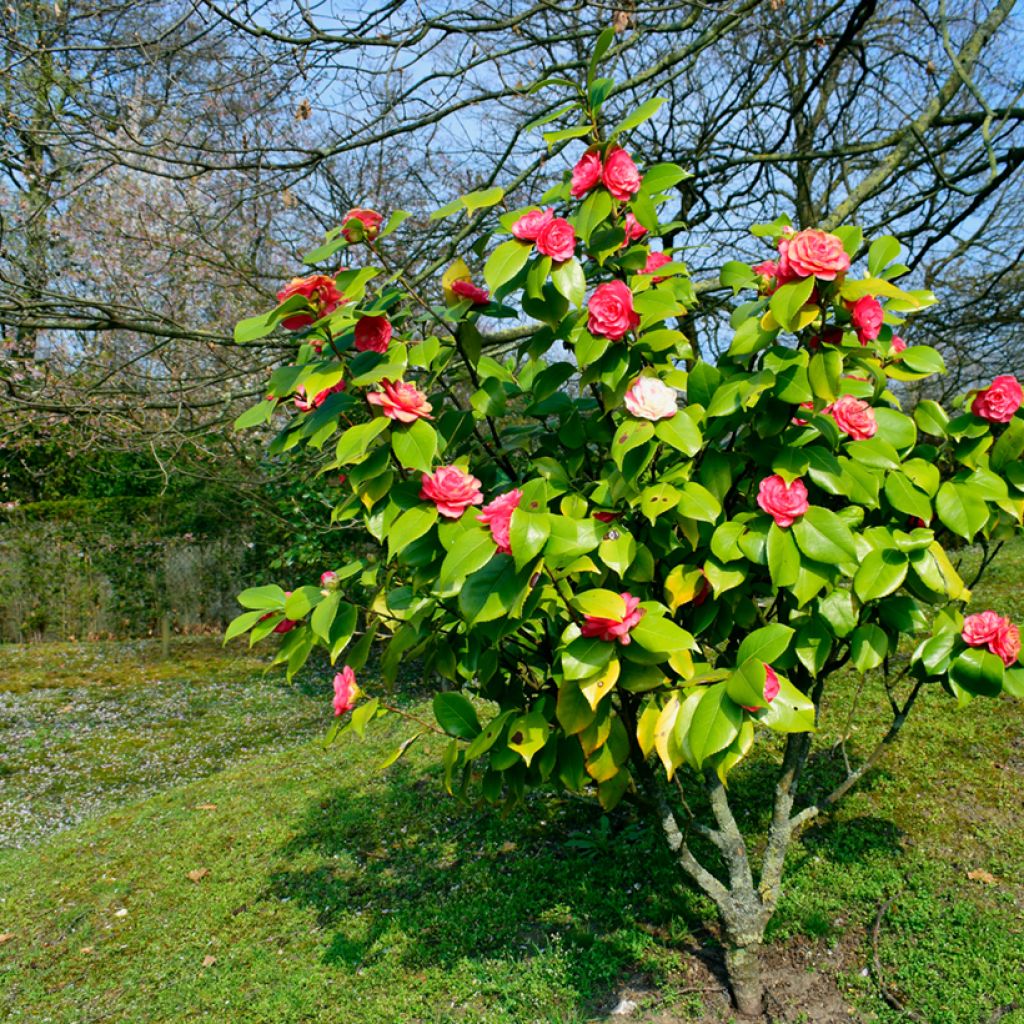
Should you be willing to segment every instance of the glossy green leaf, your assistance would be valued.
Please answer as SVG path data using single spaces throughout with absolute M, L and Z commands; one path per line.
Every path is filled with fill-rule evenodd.
M 442 692 L 435 695 L 433 702 L 433 709 L 436 720 L 443 730 L 450 735 L 459 739 L 472 740 L 481 733 L 481 727 L 477 714 L 472 704 L 464 695 L 454 692 Z

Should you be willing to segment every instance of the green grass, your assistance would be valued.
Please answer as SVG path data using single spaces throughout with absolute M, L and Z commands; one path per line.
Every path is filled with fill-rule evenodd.
M 268 689 L 249 713 L 279 724 L 248 744 L 243 760 L 222 736 L 225 770 L 192 774 L 195 780 L 118 807 L 27 848 L 0 853 L 0 932 L 14 936 L 0 945 L 0 1018 L 14 1022 L 334 1022 L 579 1022 L 598 1019 L 622 984 L 638 984 L 652 994 L 641 1010 L 699 1020 L 701 996 L 688 993 L 694 951 L 710 941 L 708 904 L 682 886 L 660 842 L 623 812 L 603 825 L 600 813 L 578 801 L 539 796 L 509 816 L 457 804 L 440 792 L 435 748 L 417 746 L 389 773 L 375 767 L 405 731 L 386 723 L 364 743 L 348 738 L 327 750 L 318 739 L 266 752 L 326 720 L 322 684 L 284 688 L 247 661 L 197 669 L 191 684 L 201 691 L 204 672 L 219 680 L 210 691 L 237 697 L 231 679 Z M 963 710 L 938 690 L 928 692 L 889 759 L 832 817 L 806 833 L 791 853 L 783 902 L 771 928 L 771 957 L 808 950 L 837 964 L 842 986 L 867 1019 L 893 1024 L 906 1019 L 879 1000 L 873 979 L 860 974 L 871 958 L 870 929 L 880 905 L 892 901 L 880 929 L 879 954 L 888 987 L 931 1024 L 984 1024 L 998 1005 L 1024 1000 L 1024 855 L 1024 719 L 1019 702 L 977 700 Z M 1022 547 L 1003 555 L 975 604 L 1020 616 Z M 765 742 L 756 761 L 737 775 L 732 789 L 754 796 L 746 823 L 759 822 L 774 748 Z M 181 714 L 176 743 L 206 743 L 237 720 L 223 707 L 216 716 Z M 852 757 L 868 749 L 881 721 L 870 685 L 854 708 Z M 840 680 L 823 741 L 843 727 L 856 684 Z M 810 779 L 823 785 L 841 769 L 825 743 Z M 88 772 L 103 759 L 104 739 L 78 751 L 80 770 Z M 91 686 L 127 698 L 132 682 L 95 679 Z M 49 756 L 59 767 L 68 738 L 48 739 Z M 1001 1017 L 1005 1024 L 1023 1024 L 1024 1008 Z M 8 681 L 23 702 L 39 696 Z M 981 869 L 995 880 L 971 880 L 967 872 Z M 308 724 L 292 733 L 289 714 Z M 153 676 L 172 680 L 173 666 Z

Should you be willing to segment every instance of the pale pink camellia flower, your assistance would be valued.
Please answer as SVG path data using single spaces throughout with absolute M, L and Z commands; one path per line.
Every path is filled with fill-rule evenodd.
M 850 260 L 839 237 L 814 228 L 804 230 L 780 238 L 778 245 L 780 256 L 777 275 L 781 279 L 805 278 L 813 276 L 821 280 L 834 280 L 837 275 L 849 269 Z
M 339 716 L 351 710 L 361 694 L 361 690 L 357 684 L 355 674 L 351 667 L 346 665 L 335 676 L 333 681 L 334 693 L 333 706 L 335 716 Z
M 844 394 L 831 404 L 828 411 L 840 429 L 855 440 L 863 440 L 873 437 L 877 431 L 877 424 L 873 408 L 868 403 L 848 394 Z
M 589 615 L 585 616 L 581 629 L 581 635 L 586 638 L 597 638 L 609 642 L 617 641 L 623 645 L 631 644 L 630 630 L 637 625 L 645 613 L 645 609 L 639 608 L 640 599 L 622 591 L 620 595 L 625 605 L 625 614 L 620 620 Z
M 635 417 L 655 421 L 673 417 L 678 411 L 677 392 L 656 377 L 642 376 L 635 380 L 625 394 L 624 402 L 628 411 Z
M 345 214 L 342 220 L 342 236 L 350 243 L 375 240 L 378 236 L 383 218 L 381 214 L 373 210 L 356 207 L 350 210 Z
M 525 241 L 536 241 L 540 232 L 554 217 L 553 207 L 548 209 L 530 211 L 519 218 L 513 225 L 511 231 L 515 238 Z
M 347 301 L 336 285 L 333 276 L 318 274 L 293 279 L 276 293 L 278 304 L 295 295 L 304 295 L 314 314 L 299 313 L 288 316 L 281 323 L 286 330 L 298 330 L 310 325 L 316 320 L 333 312 Z
M 619 340 L 631 330 L 639 326 L 640 318 L 634 309 L 632 292 L 623 281 L 613 281 L 599 285 L 595 290 L 588 304 L 588 328 L 594 335 L 602 335 L 613 341 Z
M 877 299 L 872 296 L 864 296 L 851 306 L 851 319 L 862 345 L 878 337 L 884 320 L 884 311 Z
M 574 254 L 576 242 L 575 232 L 571 224 L 563 218 L 553 218 L 543 226 L 536 238 L 536 247 L 539 252 L 557 262 L 561 262 L 570 259 Z
M 580 198 L 597 185 L 601 178 L 602 167 L 600 155 L 595 151 L 587 151 L 572 169 L 571 194 L 573 198 Z
M 765 478 L 760 482 L 757 500 L 759 506 L 770 515 L 780 528 L 788 528 L 809 509 L 807 488 L 799 477 L 788 485 L 780 475 L 774 474 Z
M 476 518 L 478 522 L 489 526 L 492 537 L 496 544 L 499 553 L 511 554 L 510 537 L 510 524 L 513 513 L 520 503 L 522 496 L 522 491 L 517 488 L 497 497 L 483 507 L 480 514 Z
M 628 212 L 625 217 L 624 228 L 625 237 L 623 245 L 627 245 L 632 242 L 637 240 L 647 234 L 647 228 L 640 224 L 632 212 Z
M 648 255 L 647 259 L 641 273 L 644 274 L 650 274 L 673 261 L 670 254 L 662 251 L 651 251 Z M 653 284 L 657 284 L 665 280 L 665 277 L 659 276 L 653 276 L 651 280 Z
M 370 351 L 380 353 L 386 353 L 393 333 L 392 325 L 386 316 L 364 316 L 356 322 L 354 334 L 354 348 L 360 352 Z
M 974 647 L 987 647 L 989 651 L 999 656 L 1006 666 L 1011 666 L 1018 660 L 1021 645 L 1018 627 L 1007 619 L 990 610 L 968 616 L 964 620 L 961 636 L 968 645 Z
M 994 378 L 992 384 L 975 395 L 970 408 L 973 414 L 991 422 L 1006 423 L 1012 419 L 1022 403 L 1023 398 L 1021 385 L 1013 375 L 1002 375 Z
M 365 396 L 370 404 L 379 406 L 386 417 L 408 425 L 419 419 L 433 419 L 431 406 L 426 396 L 412 383 L 385 379 L 380 382 L 383 390 L 379 392 L 370 392 Z
M 458 519 L 470 506 L 482 504 L 483 496 L 478 479 L 456 466 L 441 466 L 431 474 L 424 473 L 421 479 L 422 485 L 419 498 L 434 501 L 440 514 L 448 518 Z
M 765 675 L 766 675 L 763 693 L 765 702 L 770 705 L 778 694 L 780 689 L 780 685 L 777 675 L 771 666 L 765 663 Z M 746 710 L 750 712 L 756 712 L 761 709 L 756 706 L 740 705 Z
M 603 184 L 616 199 L 624 201 L 629 199 L 640 190 L 642 179 L 637 167 L 628 153 L 623 148 L 615 147 L 607 154 L 601 174 Z
M 454 294 L 462 298 L 466 298 L 475 304 L 480 305 L 489 303 L 490 294 L 487 289 L 474 285 L 471 281 L 460 280 L 452 283 L 451 290 Z
M 319 392 L 310 400 L 304 386 L 300 385 L 297 389 L 297 393 L 293 400 L 294 407 L 302 412 L 308 412 L 315 408 L 319 408 L 330 395 L 345 391 L 346 385 L 344 381 L 340 381 L 335 385 Z
M 890 346 L 892 354 L 897 354 L 901 353 L 907 349 L 907 342 L 900 336 L 894 334 L 890 341 Z

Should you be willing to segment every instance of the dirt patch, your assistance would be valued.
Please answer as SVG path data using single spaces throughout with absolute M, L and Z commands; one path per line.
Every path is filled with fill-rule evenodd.
M 765 1024 L 864 1024 L 868 1018 L 858 1012 L 843 990 L 840 975 L 863 968 L 863 936 L 849 932 L 831 944 L 799 937 L 767 947 L 762 951 L 762 965 L 767 989 Z M 739 1024 L 726 985 L 720 949 L 710 945 L 690 948 L 685 968 L 659 987 L 643 976 L 634 976 L 598 1007 L 591 1021 L 613 1024 Z

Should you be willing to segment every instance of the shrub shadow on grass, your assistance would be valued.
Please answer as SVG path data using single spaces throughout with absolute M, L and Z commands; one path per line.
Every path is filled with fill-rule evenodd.
M 442 792 L 435 778 L 401 766 L 371 787 L 335 790 L 329 797 L 309 806 L 292 839 L 279 851 L 286 865 L 270 877 L 265 896 L 315 908 L 317 924 L 327 933 L 323 962 L 347 969 L 365 969 L 387 958 L 405 970 L 452 969 L 499 960 L 525 965 L 535 957 L 549 957 L 570 980 L 582 1007 L 605 997 L 625 974 L 639 971 L 657 983 L 680 967 L 679 954 L 708 954 L 694 936 L 702 936 L 712 908 L 682 885 L 682 879 L 658 835 L 626 811 L 611 816 L 612 825 L 600 825 L 602 811 L 585 803 L 549 795 L 531 797 L 525 807 L 505 816 L 494 810 L 460 804 Z

